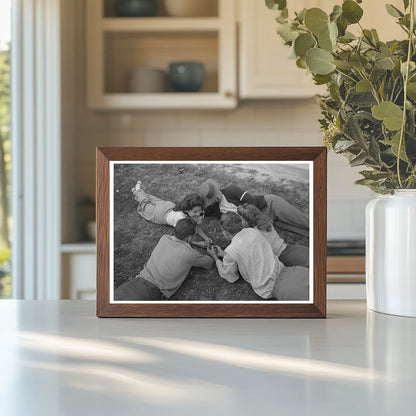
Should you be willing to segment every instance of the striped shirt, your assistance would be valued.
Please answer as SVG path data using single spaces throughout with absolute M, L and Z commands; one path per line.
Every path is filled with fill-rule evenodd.
M 264 238 L 258 230 L 251 228 L 245 228 L 235 235 L 232 240 L 230 245 L 225 249 L 224 253 L 223 262 L 217 261 L 217 266 L 220 276 L 231 283 L 237 281 L 241 275 L 252 287 L 256 294 L 265 299 L 273 297 L 272 293 L 276 280 L 284 266 L 273 253 L 270 243 Z

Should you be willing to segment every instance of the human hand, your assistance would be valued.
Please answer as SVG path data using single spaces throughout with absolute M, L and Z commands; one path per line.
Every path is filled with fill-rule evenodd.
M 203 248 L 207 248 L 211 245 L 210 242 L 206 241 L 202 241 L 198 242 L 198 245 Z
M 204 239 L 204 241 L 210 244 L 211 246 L 213 242 L 213 240 L 212 239 L 206 236 Z
M 216 250 L 217 256 L 222 257 L 224 257 L 224 252 L 221 247 L 220 248 L 217 244 L 216 246 L 214 246 Z
M 210 245 L 207 247 L 207 251 L 208 255 L 210 255 L 214 260 L 217 259 L 218 259 L 217 253 L 216 246 Z

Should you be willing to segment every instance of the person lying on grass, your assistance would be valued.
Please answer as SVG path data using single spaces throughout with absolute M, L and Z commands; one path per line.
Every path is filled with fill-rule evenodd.
M 147 193 L 142 188 L 142 182 L 138 180 L 132 191 L 134 198 L 138 203 L 137 212 L 148 221 L 158 224 L 168 225 L 175 227 L 179 220 L 185 218 L 190 218 L 196 225 L 196 235 L 199 235 L 203 241 L 196 241 L 192 240 L 191 244 L 204 248 L 213 242 L 201 228 L 204 216 L 204 201 L 200 194 L 194 193 L 186 195 L 178 204 L 170 201 L 163 200 Z
M 162 297 L 169 298 L 177 291 L 184 281 L 192 267 L 201 267 L 209 270 L 213 265 L 213 260 L 207 255 L 202 254 L 191 247 L 189 243 L 195 234 L 196 228 L 196 224 L 189 218 L 185 218 L 177 221 L 175 228 L 175 236 L 163 235 L 160 239 L 143 269 L 136 278 L 128 282 L 124 283 L 115 290 L 114 296 L 114 300 L 118 301 L 129 300 L 161 300 Z
M 309 217 L 298 209 L 289 203 L 283 198 L 277 195 L 272 194 L 260 195 L 253 195 L 234 184 L 232 184 L 220 189 L 219 185 L 214 179 L 208 179 L 201 184 L 199 190 L 204 199 L 205 204 L 204 208 L 207 216 L 213 215 L 218 217 L 227 212 L 237 212 L 237 207 L 245 203 L 254 205 L 270 218 L 271 221 L 278 220 L 280 227 L 300 235 L 305 236 L 309 236 Z
M 279 300 L 309 300 L 309 269 L 301 266 L 286 267 L 273 253 L 270 243 L 265 239 L 257 229 L 243 227 L 242 220 L 238 214 L 229 212 L 223 215 L 221 221 L 224 235 L 231 243 L 223 250 L 218 246 L 208 246 L 207 253 L 214 259 L 219 275 L 230 283 L 236 282 L 241 275 L 252 287 L 256 294 L 265 299 L 275 298 Z
M 251 227 L 257 229 L 270 244 L 274 254 L 286 266 L 300 266 L 309 267 L 309 248 L 306 246 L 298 244 L 286 244 L 276 231 L 270 219 L 255 206 L 250 204 L 245 204 L 237 207 L 237 211 L 241 218 L 244 227 Z

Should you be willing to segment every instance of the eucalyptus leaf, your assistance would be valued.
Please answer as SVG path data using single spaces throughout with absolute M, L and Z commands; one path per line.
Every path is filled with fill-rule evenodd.
M 310 71 L 314 74 L 325 75 L 331 73 L 335 69 L 335 65 L 332 63 L 333 59 L 333 55 L 329 52 L 319 48 L 313 48 L 308 51 L 306 55 L 306 62 Z
M 416 100 L 416 82 L 411 82 L 407 84 L 407 97 L 411 99 Z
M 359 172 L 364 178 L 369 179 L 376 180 L 385 179 L 391 175 L 391 173 L 389 172 L 382 172 L 375 170 L 372 170 L 368 171 L 363 171 Z
M 305 15 L 307 10 L 305 7 L 302 11 L 296 14 L 296 17 L 298 21 L 303 23 L 304 21 Z
M 373 38 L 376 42 L 379 42 L 380 40 L 376 29 L 371 29 L 371 31 Z
M 278 33 L 287 44 L 289 44 L 296 39 L 298 35 L 297 31 L 292 29 L 291 25 L 284 23 L 286 24 L 280 24 L 278 28 Z
M 356 53 L 352 55 L 349 62 L 350 62 L 353 67 L 359 70 L 363 69 L 368 63 L 366 59 L 362 56 Z
M 329 34 L 331 41 L 334 47 L 336 46 L 338 35 L 338 28 L 335 22 L 329 22 L 328 26 Z
M 344 35 L 338 38 L 338 41 L 344 43 L 348 43 L 358 38 L 352 33 L 348 31 L 345 31 Z M 337 28 L 339 32 L 339 27 L 337 24 Z
M 344 70 L 350 70 L 352 67 L 351 63 L 347 61 L 341 60 L 333 60 L 332 63 L 338 68 Z
M 305 58 L 303 57 L 299 57 L 296 59 L 296 63 L 297 67 L 301 68 L 302 69 L 306 69 L 308 68 L 306 62 Z
M 313 48 L 316 44 L 316 42 L 314 38 L 311 34 L 307 33 L 301 33 L 295 40 L 294 45 L 294 49 L 297 57 L 305 57 L 309 49 Z
M 335 22 L 338 18 L 338 17 L 342 15 L 342 7 L 338 5 L 335 5 L 333 8 L 333 10 L 329 16 L 331 22 Z
M 322 85 L 326 84 L 330 82 L 331 77 L 330 75 L 326 75 L 314 74 L 313 79 L 316 85 Z
M 305 14 L 304 23 L 309 30 L 316 35 L 318 35 L 326 30 L 327 30 L 327 25 L 329 20 L 327 15 L 322 9 L 318 8 L 312 8 L 307 10 Z
M 388 13 L 392 16 L 397 18 L 405 16 L 404 15 L 401 11 L 391 4 L 386 4 L 385 7 Z
M 394 62 L 392 57 L 389 57 L 383 56 L 380 54 L 382 56 L 378 56 L 375 60 L 375 64 L 378 68 L 386 70 L 393 70 L 394 68 L 395 62 Z
M 355 1 L 349 0 L 347 0 L 343 2 L 342 7 L 343 12 L 342 15 L 346 21 L 350 24 L 358 23 L 363 15 L 363 10 Z
M 403 111 L 400 106 L 397 105 L 390 101 L 384 101 L 379 104 L 374 106 L 372 109 L 372 113 L 373 117 L 377 119 L 382 121 L 387 128 L 388 129 L 393 131 L 400 130 L 402 125 Z
M 366 154 L 363 152 L 356 156 L 356 157 L 351 159 L 350 162 L 350 166 L 353 167 L 359 166 L 363 164 L 367 158 Z
M 352 146 L 354 145 L 354 142 L 350 140 L 338 140 L 334 146 L 334 150 L 338 152 L 343 152 L 347 150 Z
M 394 135 L 390 143 L 389 144 L 394 155 L 402 160 L 406 162 L 408 162 L 408 158 L 406 154 L 405 147 L 405 143 L 404 139 L 402 142 L 402 146 L 400 148 L 400 157 L 399 154 L 400 134 L 400 132 L 399 131 L 396 135 Z
M 320 48 L 325 50 L 329 52 L 333 52 L 334 50 L 334 45 L 331 39 L 329 31 L 329 30 L 328 26 L 327 29 L 319 34 L 318 37 L 318 44 Z
M 359 92 L 371 92 L 372 88 L 371 89 L 371 84 L 368 80 L 364 79 L 363 79 L 356 84 L 356 91 Z
M 265 3 L 268 8 L 272 10 L 283 10 L 285 7 L 286 9 L 287 4 L 286 0 L 265 0 Z

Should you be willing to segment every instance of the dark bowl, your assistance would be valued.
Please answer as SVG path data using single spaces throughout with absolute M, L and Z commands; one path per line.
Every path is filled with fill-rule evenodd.
M 156 0 L 118 0 L 114 6 L 114 10 L 116 15 L 122 17 L 147 17 L 156 15 L 157 9 L 157 4 Z
M 187 61 L 183 62 L 174 62 L 169 65 L 169 79 L 174 90 L 178 92 L 196 92 L 200 90 L 204 82 L 205 78 L 205 71 L 204 64 L 200 62 L 194 62 Z

